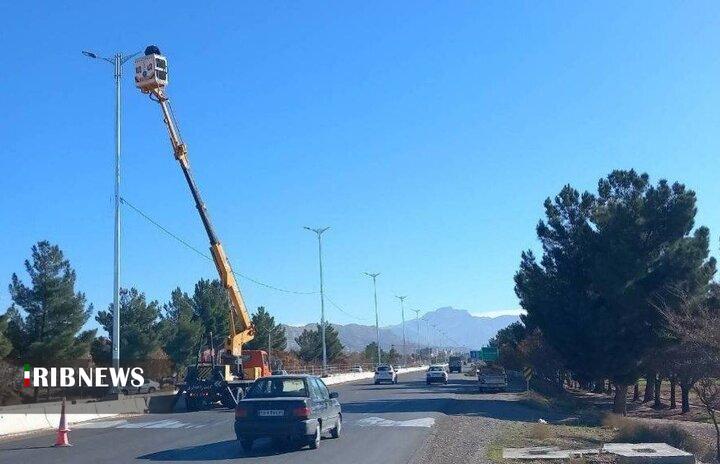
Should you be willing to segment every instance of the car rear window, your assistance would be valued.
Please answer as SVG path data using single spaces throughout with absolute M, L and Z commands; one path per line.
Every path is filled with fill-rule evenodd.
M 442 367 L 438 366 L 432 366 L 428 369 L 431 371 L 443 371 L 444 369 Z
M 377 366 L 377 371 L 380 372 L 390 371 L 390 367 L 388 366 L 379 366 L 378 368 Z
M 490 367 L 485 367 L 480 370 L 481 375 L 504 375 L 505 373 L 503 369 L 502 368 Z
M 300 378 L 264 378 L 256 381 L 249 390 L 246 397 L 251 398 L 293 397 L 307 397 L 308 393 L 304 379 Z

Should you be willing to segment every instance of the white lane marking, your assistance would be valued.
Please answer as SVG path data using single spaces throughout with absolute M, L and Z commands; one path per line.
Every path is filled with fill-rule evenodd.
M 391 427 L 431 427 L 435 424 L 435 419 L 431 417 L 420 418 L 403 421 L 396 421 L 372 416 L 374 417 L 367 417 L 359 420 L 354 424 L 364 427 L 370 426 Z
M 71 424 L 74 429 L 88 428 L 89 429 L 97 429 L 110 428 L 118 426 L 128 422 L 125 420 L 114 420 L 112 421 L 102 421 L 81 423 L 75 424 Z
M 175 422 L 177 421 L 161 420 L 160 421 L 142 422 L 137 422 L 129 423 L 121 425 L 116 428 L 145 428 L 147 427 L 170 422 Z M 162 429 L 162 424 L 161 427 Z
M 104 429 L 109 428 L 132 429 L 146 428 L 153 429 L 170 429 L 187 428 L 187 429 L 218 425 L 218 423 L 201 423 L 197 424 L 185 423 L 177 420 L 165 419 L 166 420 L 139 422 L 129 422 L 125 420 L 102 421 L 81 423 L 77 424 L 71 424 L 73 429 Z M 225 425 L 224 420 L 221 424 Z

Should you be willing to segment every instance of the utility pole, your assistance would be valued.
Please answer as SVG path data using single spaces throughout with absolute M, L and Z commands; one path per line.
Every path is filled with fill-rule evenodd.
M 116 53 L 113 58 L 101 57 L 95 53 L 88 51 L 81 51 L 86 57 L 94 59 L 101 59 L 113 65 L 115 82 L 115 159 L 114 182 L 114 255 L 113 310 L 112 345 L 112 357 L 113 367 L 118 368 L 120 363 L 119 329 L 120 317 L 119 309 L 120 279 L 120 235 L 121 231 L 120 222 L 120 166 L 121 144 L 121 87 L 122 67 L 126 62 L 139 54 L 140 52 L 125 56 L 121 53 Z
M 322 258 L 322 246 L 321 237 L 323 232 L 327 231 L 330 227 L 320 228 L 316 228 L 304 227 L 304 228 L 317 234 L 318 244 L 319 267 L 320 289 L 321 315 L 321 327 L 322 349 L 322 374 L 327 375 L 327 362 L 326 339 L 326 333 L 324 307 L 323 271 Z
M 407 363 L 406 354 L 406 344 L 405 329 L 404 306 L 404 301 L 408 296 L 395 296 L 400 300 L 402 320 L 402 328 L 403 350 L 403 362 L 406 366 Z
M 379 326 L 378 309 L 377 294 L 376 279 L 381 273 L 371 273 L 365 272 L 364 274 L 372 278 L 373 282 L 374 290 L 374 305 L 375 311 L 376 333 L 377 354 L 378 362 L 378 366 L 381 362 L 381 351 L 380 347 Z
M 420 310 L 418 309 L 411 310 L 416 313 L 416 323 L 417 327 L 416 344 L 417 348 L 418 356 L 421 360 L 420 347 L 420 329 L 419 314 Z

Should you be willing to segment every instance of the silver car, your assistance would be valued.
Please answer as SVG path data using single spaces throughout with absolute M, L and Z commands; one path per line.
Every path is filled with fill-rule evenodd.
M 381 365 L 376 368 L 374 376 L 374 384 L 377 385 L 384 382 L 393 384 L 397 384 L 397 373 L 393 367 L 389 365 Z
M 491 367 L 483 367 L 478 370 L 478 383 L 479 391 L 483 392 L 490 391 L 507 391 L 507 375 L 505 371 L 502 367 L 497 367 L 493 366 Z

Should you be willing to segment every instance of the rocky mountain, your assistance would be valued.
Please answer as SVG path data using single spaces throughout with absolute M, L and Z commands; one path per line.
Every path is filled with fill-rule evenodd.
M 519 320 L 519 316 L 508 316 L 488 317 L 474 316 L 469 311 L 448 307 L 443 307 L 427 313 L 419 320 L 420 332 L 418 337 L 418 322 L 406 314 L 405 334 L 408 350 L 413 349 L 419 341 L 421 346 L 427 346 L 430 342 L 435 346 L 454 348 L 475 349 L 483 346 L 501 329 Z M 342 325 L 338 324 L 332 324 L 338 331 L 342 343 L 348 351 L 362 351 L 365 346 L 376 339 L 375 326 L 355 324 Z M 380 337 L 382 349 L 389 349 L 390 345 L 395 345 L 398 350 L 402 345 L 402 324 L 380 328 Z M 285 326 L 289 349 L 297 349 L 297 344 L 293 341 L 305 329 L 314 329 L 316 324 L 309 324 L 305 326 Z M 442 335 L 440 331 L 444 332 L 447 336 Z

